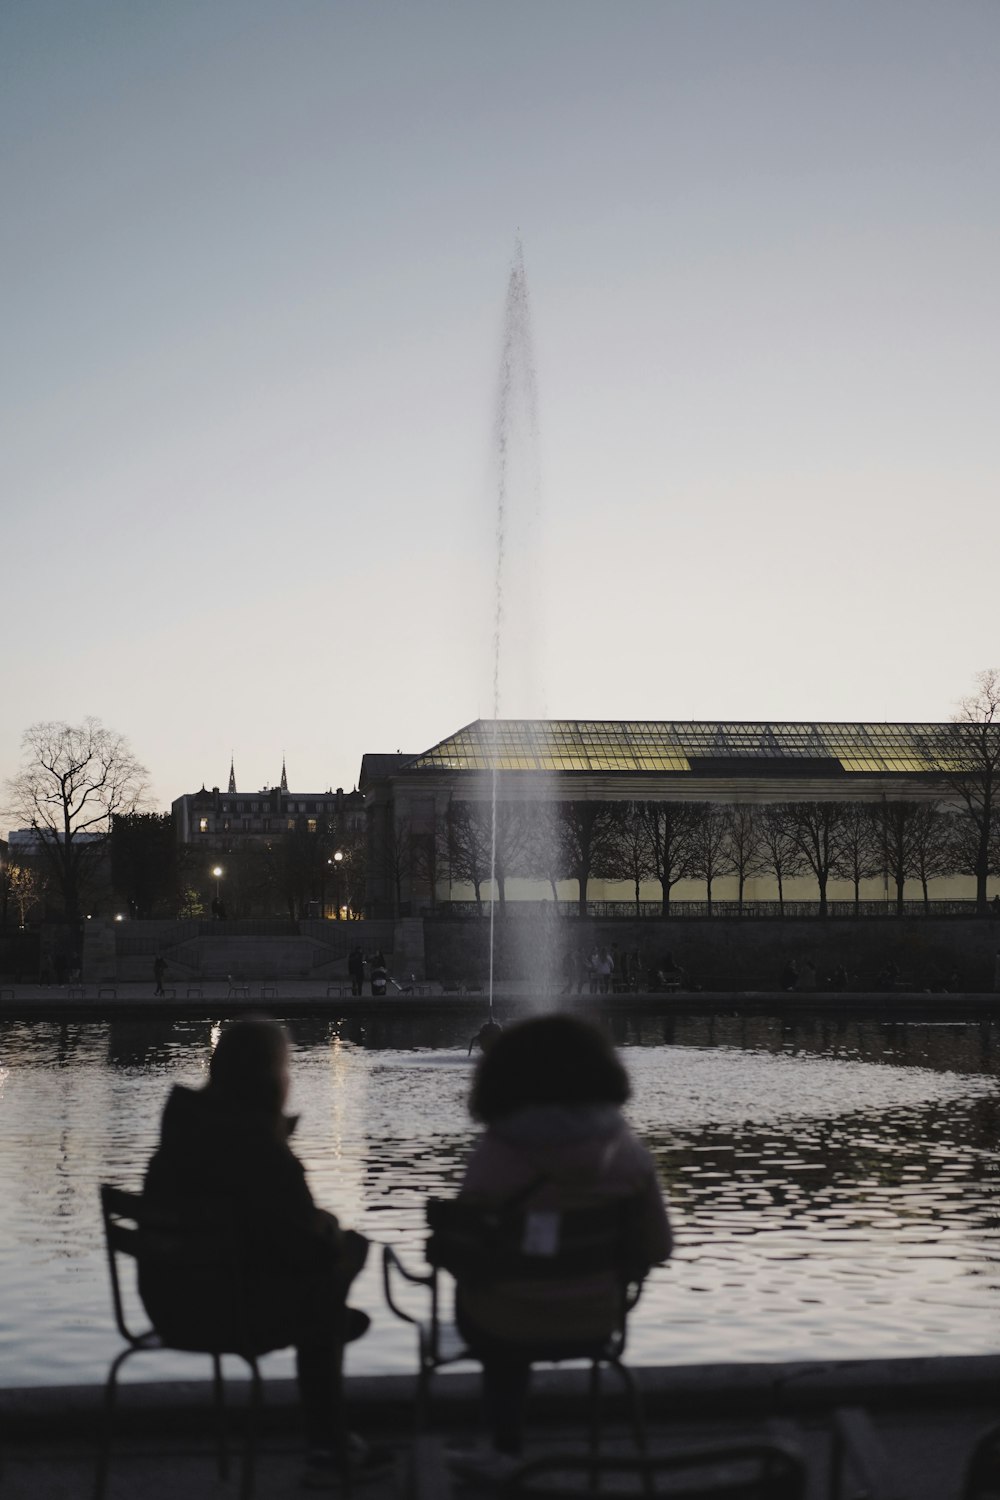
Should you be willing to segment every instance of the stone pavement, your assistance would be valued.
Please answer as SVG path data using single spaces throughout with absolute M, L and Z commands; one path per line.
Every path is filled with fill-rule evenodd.
M 775 1436 L 800 1447 L 809 1468 L 809 1500 L 828 1497 L 834 1408 L 866 1408 L 886 1465 L 883 1485 L 871 1485 L 849 1477 L 844 1500 L 960 1500 L 962 1473 L 976 1436 L 1000 1416 L 1000 1358 L 880 1361 L 831 1365 L 695 1367 L 640 1371 L 652 1449 L 665 1452 L 724 1439 Z M 234 1500 L 239 1493 L 240 1395 L 232 1393 L 232 1473 L 227 1483 L 218 1479 L 209 1429 L 207 1385 L 126 1386 L 107 1500 Z M 412 1430 L 412 1381 L 403 1377 L 359 1377 L 348 1382 L 353 1424 L 370 1438 L 393 1445 L 397 1455 L 396 1472 L 358 1489 L 361 1500 L 472 1500 L 477 1491 L 453 1478 L 444 1460 L 443 1443 L 461 1450 L 477 1440 L 477 1383 L 474 1375 L 442 1375 L 435 1404 L 437 1439 L 415 1448 Z M 0 1495 L 11 1500 L 81 1500 L 92 1488 L 100 1392 L 93 1388 L 0 1392 Z M 259 1436 L 255 1500 L 299 1495 L 302 1458 L 295 1434 L 294 1392 L 289 1381 L 265 1380 L 265 1416 Z M 541 1371 L 533 1395 L 529 1456 L 556 1450 L 583 1450 L 585 1443 L 582 1371 Z M 610 1451 L 631 1451 L 614 1401 L 609 1398 L 607 1440 Z

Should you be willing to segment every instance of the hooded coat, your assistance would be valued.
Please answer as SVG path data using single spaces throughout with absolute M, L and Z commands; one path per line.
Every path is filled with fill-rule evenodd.
M 139 1257 L 139 1292 L 153 1324 L 167 1341 L 179 1347 L 204 1347 L 206 1326 L 220 1331 L 227 1347 L 238 1349 L 250 1342 L 257 1353 L 298 1342 L 305 1310 L 315 1284 L 335 1285 L 345 1239 L 336 1218 L 315 1206 L 302 1166 L 288 1143 L 296 1121 L 268 1111 L 236 1109 L 222 1101 L 211 1087 L 195 1090 L 175 1085 L 164 1109 L 159 1147 L 149 1163 L 144 1185 L 145 1205 L 167 1225 L 175 1223 L 194 1234 L 195 1245 L 202 1226 L 205 1246 L 216 1249 L 200 1263 L 195 1255 L 158 1254 L 159 1239 L 152 1233 Z
M 597 1205 L 619 1199 L 635 1199 L 636 1212 L 631 1216 L 631 1260 L 645 1271 L 668 1258 L 674 1241 L 651 1155 L 632 1133 L 616 1105 L 602 1104 L 581 1106 L 539 1105 L 522 1108 L 488 1125 L 471 1156 L 459 1196 L 497 1206 L 515 1200 L 521 1209 L 547 1211 Z M 541 1336 L 549 1340 L 586 1341 L 606 1337 L 621 1316 L 621 1299 L 619 1281 L 611 1271 L 565 1281 L 505 1283 L 488 1287 L 458 1287 L 459 1318 L 465 1327 L 481 1330 L 490 1340 L 525 1341 Z

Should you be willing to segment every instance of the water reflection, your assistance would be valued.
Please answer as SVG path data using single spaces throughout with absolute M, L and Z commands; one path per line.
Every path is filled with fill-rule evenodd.
M 1000 1335 L 996 1293 L 1000 1272 L 1000 1101 L 993 1025 L 938 1026 L 740 1016 L 654 1018 L 616 1015 L 612 1027 L 634 1079 L 633 1124 L 653 1152 L 678 1223 L 676 1260 L 652 1277 L 631 1341 L 635 1359 L 650 1362 L 994 1350 Z M 18 1022 L 0 1026 L 0 1122 L 6 1146 L 0 1166 L 0 1383 L 96 1380 L 112 1347 L 96 1188 L 103 1178 L 133 1185 L 155 1144 L 162 1104 L 172 1082 L 203 1083 L 219 1021 L 208 1018 L 166 1025 L 156 1020 L 92 1026 Z M 419 1256 L 426 1197 L 456 1188 L 474 1131 L 466 1113 L 468 1021 L 377 1018 L 363 1021 L 297 1020 L 289 1024 L 295 1050 L 292 1108 L 301 1114 L 297 1143 L 317 1197 L 373 1237 Z M 378 1310 L 372 1334 L 350 1354 L 355 1369 L 412 1369 L 409 1333 Z M 374 1256 L 358 1294 L 368 1307 L 382 1308 Z

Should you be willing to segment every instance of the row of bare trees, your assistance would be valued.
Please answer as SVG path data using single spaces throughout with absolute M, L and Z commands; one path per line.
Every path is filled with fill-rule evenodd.
M 778 903 L 783 910 L 787 880 L 805 875 L 816 882 L 821 916 L 826 914 L 830 881 L 849 881 L 858 905 L 862 882 L 879 876 L 891 885 L 901 911 L 906 881 L 918 880 L 926 903 L 931 879 L 976 872 L 978 829 L 965 810 L 943 806 L 941 802 L 881 798 L 877 801 L 802 801 L 765 804 L 661 801 L 498 803 L 494 838 L 492 811 L 487 803 L 454 800 L 450 805 L 436 854 L 438 876 L 470 886 L 479 905 L 490 882 L 494 844 L 497 900 L 505 904 L 507 879 L 517 877 L 548 881 L 555 898 L 558 881 L 576 882 L 581 915 L 585 913 L 590 881 L 629 882 L 638 912 L 644 885 L 659 885 L 662 914 L 668 916 L 673 889 L 681 881 L 702 881 L 710 911 L 718 880 L 734 876 L 741 910 L 747 881 L 764 875 L 775 880 Z M 995 836 L 988 851 L 988 871 L 1000 870 L 1000 841 Z

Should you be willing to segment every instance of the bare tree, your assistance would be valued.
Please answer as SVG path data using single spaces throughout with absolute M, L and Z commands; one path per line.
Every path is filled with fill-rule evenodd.
M 621 804 L 615 839 L 615 874 L 617 878 L 628 881 L 633 885 L 636 915 L 640 916 L 640 897 L 641 887 L 644 882 L 656 878 L 658 871 L 650 836 L 649 825 L 645 813 L 644 804 L 635 802 Z
M 787 804 L 793 837 L 802 855 L 804 863 L 816 879 L 819 892 L 819 915 L 825 918 L 828 914 L 827 887 L 830 878 L 835 872 L 839 855 L 843 816 L 845 804 L 838 801 L 822 802 L 814 801 Z
M 880 840 L 882 858 L 887 876 L 895 887 L 896 913 L 902 916 L 904 908 L 904 889 L 906 879 L 916 874 L 914 839 L 922 805 L 914 800 L 884 798 L 874 811 Z
M 955 873 L 956 857 L 954 830 L 955 815 L 943 810 L 938 802 L 920 804 L 912 835 L 913 874 L 920 881 L 925 911 L 929 912 L 929 883 L 930 879 Z
M 692 843 L 694 832 L 699 822 L 702 804 L 687 802 L 658 802 L 648 801 L 641 804 L 643 818 L 647 827 L 655 877 L 661 885 L 662 916 L 668 918 L 672 887 L 691 873 Z
M 763 863 L 762 869 L 775 875 L 778 889 L 779 912 L 784 915 L 784 881 L 801 873 L 805 867 L 805 860 L 795 834 L 795 823 L 788 804 L 767 804 L 760 811 L 760 831 Z
M 137 760 L 124 737 L 102 725 L 99 720 L 90 717 L 78 726 L 59 721 L 34 723 L 22 737 L 23 761 L 19 774 L 7 782 L 8 811 L 24 825 L 32 829 L 60 893 L 66 917 L 75 921 L 80 915 L 80 892 L 85 875 L 97 861 L 115 816 L 140 811 L 146 796 L 148 771 Z
M 37 870 L 28 865 L 15 862 L 9 862 L 0 867 L 0 912 L 5 923 L 8 904 L 12 905 L 17 913 L 18 925 L 23 928 L 29 915 L 40 901 L 44 890 L 44 880 Z
M 501 913 L 506 909 L 506 882 L 509 877 L 527 873 L 531 860 L 531 852 L 536 820 L 536 807 L 532 804 L 506 801 L 497 803 L 494 858 L 496 887 Z
M 975 691 L 961 701 L 954 720 L 955 734 L 947 752 L 952 758 L 950 766 L 941 774 L 957 798 L 968 826 L 968 837 L 962 841 L 971 854 L 967 864 L 975 878 L 977 910 L 982 915 L 987 915 L 987 881 L 991 872 L 997 798 L 1000 793 L 1000 670 L 992 667 L 977 674 Z
M 614 842 L 617 814 L 614 804 L 596 802 L 571 801 L 556 803 L 556 833 L 561 874 L 578 882 L 579 915 L 586 917 L 587 888 L 590 878 L 610 875 L 614 867 Z
M 736 803 L 725 808 L 725 822 L 727 837 L 727 846 L 732 872 L 736 874 L 738 882 L 738 911 L 742 916 L 745 882 L 767 868 L 767 857 L 762 835 L 760 808 L 753 803 Z
M 837 877 L 850 881 L 853 885 L 855 916 L 860 912 L 860 883 L 878 874 L 883 869 L 882 841 L 878 813 L 870 804 L 854 801 L 844 804 L 836 857 L 833 872 Z
M 705 879 L 708 914 L 712 915 L 713 900 L 712 891 L 714 880 L 734 872 L 729 845 L 729 832 L 726 807 L 710 803 L 697 804 L 700 814 L 691 834 L 689 872 L 693 877 Z
M 444 856 L 451 880 L 472 886 L 477 907 L 482 911 L 482 884 L 490 879 L 492 842 L 491 827 L 491 808 L 487 803 L 453 800 L 449 802 L 444 825 Z

